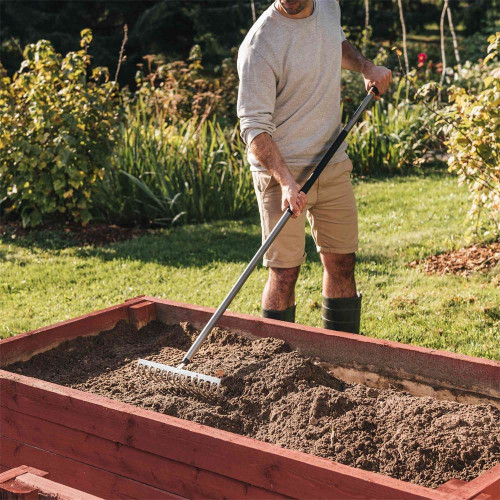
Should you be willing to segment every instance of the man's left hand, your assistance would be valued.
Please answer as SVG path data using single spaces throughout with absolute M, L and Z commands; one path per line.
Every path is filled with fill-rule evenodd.
M 392 81 L 392 72 L 388 68 L 381 66 L 377 66 L 372 63 L 363 71 L 366 89 L 368 91 L 371 87 L 375 86 L 378 90 L 380 95 L 384 94 Z

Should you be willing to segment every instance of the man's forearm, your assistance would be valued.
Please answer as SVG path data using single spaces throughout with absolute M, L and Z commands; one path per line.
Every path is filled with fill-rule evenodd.
M 373 65 L 373 63 L 363 56 L 359 50 L 348 41 L 346 39 L 342 44 L 342 67 L 345 69 L 362 73 L 367 69 L 369 65 Z
M 297 217 L 305 207 L 307 198 L 305 193 L 301 192 L 299 186 L 290 172 L 277 146 L 269 134 L 264 132 L 256 136 L 252 141 L 250 145 L 250 149 L 260 165 L 264 167 L 277 181 L 281 185 L 282 197 L 282 209 L 284 210 L 289 206 L 293 213 L 293 217 Z
M 362 55 L 358 49 L 346 40 L 342 44 L 342 67 L 349 70 L 362 73 L 365 81 L 366 90 L 368 90 L 372 87 L 376 87 L 381 95 L 385 93 L 392 80 L 392 74 L 390 70 L 382 66 L 377 66 Z
M 277 146 L 269 134 L 265 133 L 261 133 L 253 139 L 250 145 L 250 150 L 261 166 L 262 166 L 278 181 L 280 185 L 284 186 L 289 184 L 295 182 Z

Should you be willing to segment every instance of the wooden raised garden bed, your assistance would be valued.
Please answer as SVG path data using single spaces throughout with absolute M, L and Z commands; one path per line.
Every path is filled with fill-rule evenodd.
M 469 499 L 484 500 L 500 498 L 500 464 L 469 482 L 453 479 L 434 489 L 413 484 L 235 434 L 15 373 L 0 370 L 0 472 L 23 465 L 47 471 L 52 481 L 105 498 L 291 498 Z M 272 337 L 284 340 L 305 355 L 320 359 L 338 379 L 377 387 L 396 386 L 412 394 L 475 404 L 488 403 L 500 407 L 500 363 L 492 361 L 370 338 L 227 312 L 218 326 L 251 338 Z M 156 319 L 168 324 L 186 321 L 201 329 L 212 314 L 212 309 L 150 297 L 138 297 L 119 305 L 0 341 L 1 367 L 32 358 L 36 354 L 52 349 L 65 341 L 84 336 L 91 336 L 113 328 L 121 319 L 139 328 Z

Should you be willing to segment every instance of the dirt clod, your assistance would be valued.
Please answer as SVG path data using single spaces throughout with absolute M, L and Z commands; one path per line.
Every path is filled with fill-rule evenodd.
M 135 370 L 137 359 L 144 358 L 171 365 L 178 363 L 198 332 L 187 323 L 167 326 L 159 322 L 153 322 L 138 331 L 122 321 L 114 329 L 94 337 L 78 338 L 22 363 L 11 365 L 10 370 L 171 415 L 334 460 L 338 462 L 433 488 L 453 478 L 469 481 L 500 461 L 500 411 L 491 405 L 468 405 L 412 396 L 394 389 L 379 390 L 356 384 L 347 384 L 335 378 L 323 367 L 293 350 L 281 340 L 270 338 L 252 340 L 215 328 L 190 365 L 191 370 L 222 376 L 223 399 L 213 401 L 192 395 L 181 394 L 149 381 L 143 382 Z

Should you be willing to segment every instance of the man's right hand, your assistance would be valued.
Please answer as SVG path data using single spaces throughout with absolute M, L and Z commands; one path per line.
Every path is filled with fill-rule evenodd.
M 289 206 L 293 213 L 292 218 L 296 218 L 306 207 L 307 198 L 306 194 L 300 191 L 300 186 L 293 180 L 289 182 L 281 185 L 282 195 L 282 210 L 285 211 Z

